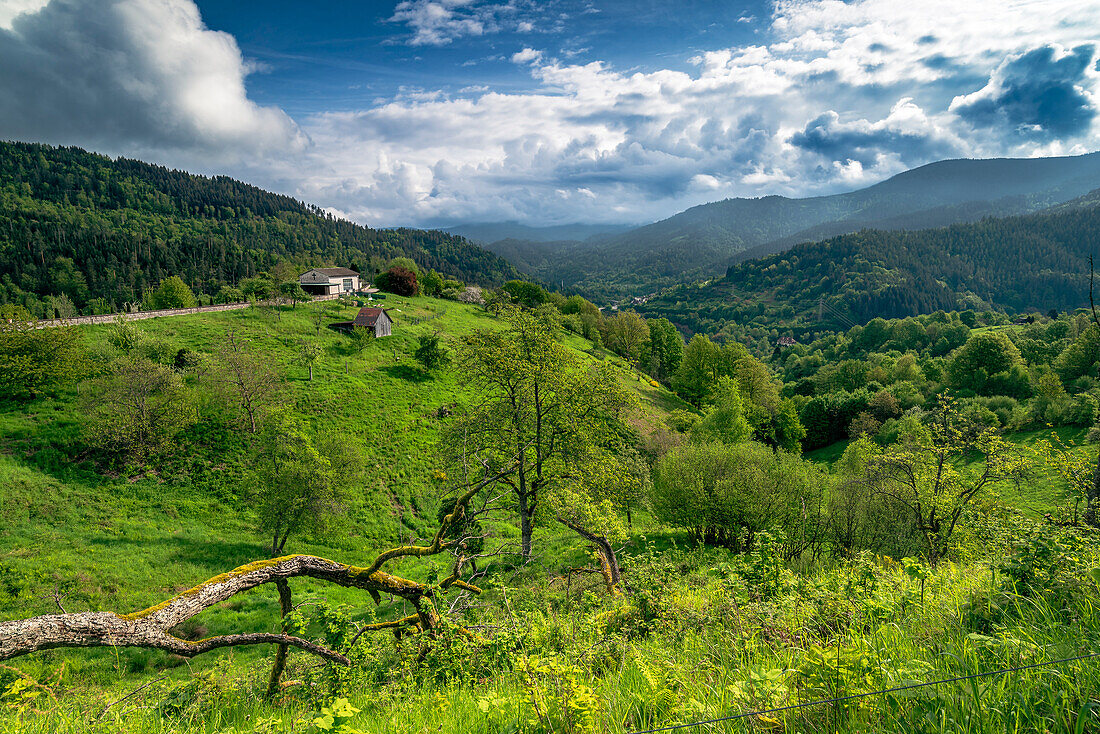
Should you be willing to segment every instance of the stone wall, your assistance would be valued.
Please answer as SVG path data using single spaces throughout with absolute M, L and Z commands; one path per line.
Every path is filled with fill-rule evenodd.
M 155 318 L 244 309 L 249 307 L 251 303 L 242 303 L 222 304 L 181 309 L 169 309 L 150 311 L 144 311 L 122 314 L 128 320 L 137 320 Z M 121 314 L 107 314 L 103 315 L 75 317 L 71 319 L 61 319 L 43 320 L 37 323 L 40 328 L 45 328 L 63 325 L 85 325 L 111 323 Z M 312 297 L 312 301 L 322 301 L 335 300 L 339 298 L 339 294 Z

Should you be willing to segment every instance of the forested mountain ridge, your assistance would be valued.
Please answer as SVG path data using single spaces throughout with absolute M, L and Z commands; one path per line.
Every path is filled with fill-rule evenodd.
M 916 168 L 864 189 L 841 194 L 800 199 L 772 196 L 755 199 L 730 199 L 696 206 L 669 218 L 619 234 L 561 246 L 529 248 L 519 267 L 550 283 L 561 282 L 593 297 L 610 298 L 641 294 L 663 287 L 720 274 L 730 263 L 783 251 L 800 242 L 814 241 L 867 228 L 894 230 L 937 227 L 989 217 L 1031 213 L 1069 200 L 1100 187 L 1100 152 L 1074 157 L 1028 159 L 946 160 Z M 495 252 L 525 251 L 516 242 L 488 244 Z M 531 248 L 545 257 L 529 257 Z
M 1063 206 L 1035 214 L 984 220 L 934 229 L 902 231 L 865 230 L 791 248 L 785 252 L 730 266 L 724 278 L 705 285 L 677 287 L 639 309 L 650 315 L 666 317 L 688 331 L 733 336 L 762 329 L 795 334 L 867 321 L 875 317 L 896 318 L 939 310 L 1001 308 L 1012 312 L 1065 310 L 1088 304 L 1088 257 L 1100 244 L 1100 193 L 1100 189 Z
M 371 275 L 393 257 L 408 256 L 422 266 L 468 281 L 491 285 L 516 276 L 516 270 L 501 258 L 453 234 L 411 229 L 376 230 L 331 216 L 314 206 L 223 176 L 209 178 L 125 158 L 113 159 L 78 149 L 0 141 L 0 302 L 22 302 L 31 297 L 66 294 L 79 306 L 96 297 L 117 305 L 141 299 L 143 290 L 174 274 L 179 276 L 196 290 L 209 293 L 287 260 L 304 267 L 325 264 L 347 266 Z

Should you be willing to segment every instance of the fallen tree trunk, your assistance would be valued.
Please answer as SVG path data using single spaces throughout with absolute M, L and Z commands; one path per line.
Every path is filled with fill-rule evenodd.
M 191 642 L 172 635 L 169 630 L 214 605 L 256 586 L 304 575 L 347 587 L 364 589 L 376 598 L 381 594 L 390 594 L 412 601 L 425 628 L 432 626 L 436 615 L 423 600 L 432 598 L 434 588 L 377 570 L 355 567 L 308 555 L 293 555 L 249 564 L 208 580 L 160 604 L 131 614 L 121 615 L 111 612 L 90 612 L 44 615 L 28 619 L 0 622 L 0 661 L 43 650 L 63 647 L 130 646 L 160 649 L 186 657 L 229 646 L 274 643 L 298 648 L 337 663 L 349 665 L 346 656 L 304 639 L 284 634 L 252 633 L 224 635 Z
M 217 636 L 195 641 L 183 640 L 169 631 L 199 613 L 239 593 L 269 582 L 279 585 L 281 610 L 286 616 L 291 600 L 287 579 L 304 576 L 367 591 L 377 605 L 384 593 L 410 601 L 416 615 L 370 627 L 402 629 L 405 625 L 427 632 L 437 627 L 440 620 L 433 601 L 435 595 L 454 587 L 479 594 L 481 589 L 459 579 L 464 557 L 458 556 L 452 574 L 437 585 L 422 584 L 381 571 L 383 564 L 399 558 L 435 555 L 456 542 L 446 540 L 447 529 L 464 519 L 468 502 L 482 489 L 513 470 L 510 466 L 471 485 L 458 497 L 454 510 L 443 519 L 429 546 L 409 545 L 391 549 L 379 554 L 369 567 L 355 567 L 308 555 L 292 555 L 254 562 L 212 578 L 158 605 L 125 616 L 112 612 L 62 613 L 0 623 L 0 661 L 43 650 L 67 647 L 128 646 L 161 649 L 187 658 L 222 647 L 257 644 L 278 644 L 282 650 L 269 681 L 272 687 L 277 684 L 285 664 L 285 646 L 294 647 L 346 666 L 351 664 L 347 656 L 299 637 L 272 633 L 251 633 Z

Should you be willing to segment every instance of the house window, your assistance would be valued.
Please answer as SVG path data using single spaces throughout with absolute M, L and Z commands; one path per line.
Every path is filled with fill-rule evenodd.
M 343 291 L 352 291 L 352 278 L 343 278 Z

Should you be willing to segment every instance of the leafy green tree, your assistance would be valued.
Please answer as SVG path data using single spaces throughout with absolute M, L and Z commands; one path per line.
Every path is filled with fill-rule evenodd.
M 254 277 L 242 280 L 239 287 L 242 293 L 250 299 L 257 301 L 262 301 L 271 298 L 275 292 L 275 286 L 270 280 L 264 277 Z
M 820 470 L 796 455 L 781 451 L 777 452 L 759 443 L 746 442 L 737 444 L 707 443 L 685 445 L 674 449 L 659 460 L 655 469 L 650 503 L 656 517 L 667 524 L 688 529 L 705 542 L 726 546 L 736 550 L 751 549 L 755 534 L 774 526 L 799 534 L 809 518 L 802 516 L 805 511 L 816 511 L 820 505 L 822 478 Z
M 6 305 L 0 307 L 0 376 L 0 397 L 7 398 L 26 399 L 49 393 L 81 377 L 88 369 L 87 356 L 77 327 L 63 326 L 40 328 L 23 307 Z
M 420 289 L 426 295 L 436 297 L 442 293 L 444 286 L 444 279 L 440 274 L 433 270 L 426 270 L 421 273 L 419 280 Z
M 697 406 L 705 403 L 710 397 L 713 389 L 720 377 L 725 376 L 735 377 L 737 361 L 749 354 L 741 344 L 730 343 L 720 346 L 714 343 L 704 335 L 695 334 L 684 350 L 683 358 L 672 380 L 673 387 L 679 395 Z
M 214 299 L 217 303 L 222 304 L 238 303 L 245 300 L 245 294 L 241 289 L 226 285 L 221 287 Z
M 728 377 L 720 377 L 714 390 L 715 397 L 713 405 L 707 414 L 694 425 L 691 432 L 692 440 L 699 442 L 737 443 L 748 439 L 752 433 L 752 428 L 746 418 L 740 388 L 736 381 Z
M 1064 382 L 1069 383 L 1083 376 L 1095 376 L 1097 372 L 1097 363 L 1100 358 L 1100 329 L 1095 325 L 1090 325 L 1080 336 L 1067 346 L 1055 360 L 1053 367 Z
M 126 356 L 115 361 L 109 375 L 99 381 L 88 393 L 86 398 L 91 416 L 88 428 L 92 441 L 102 449 L 128 457 L 140 459 L 160 451 L 178 434 L 197 420 L 194 401 L 180 374 L 171 367 L 139 356 Z
M 418 344 L 413 356 L 423 365 L 426 370 L 431 371 L 446 366 L 450 361 L 450 355 L 442 344 L 441 335 L 437 332 L 423 335 L 418 338 Z
M 287 281 L 279 285 L 277 291 L 280 298 L 290 302 L 294 308 L 299 303 L 307 302 L 311 300 L 311 296 L 303 289 L 297 280 Z
M 549 296 L 545 290 L 536 283 L 520 280 L 510 280 L 502 286 L 503 290 L 511 296 L 513 302 L 532 309 L 548 301 Z
M 313 341 L 306 340 L 301 342 L 300 341 L 297 359 L 298 363 L 308 368 L 309 380 L 313 381 L 313 372 L 315 364 L 320 360 L 323 355 L 324 351 L 320 345 Z
M 194 308 L 197 304 L 196 298 L 190 288 L 180 277 L 175 275 L 164 279 L 153 293 L 152 300 L 155 309 Z
M 1016 366 L 1022 366 L 1022 359 L 1018 350 L 1003 332 L 984 332 L 971 336 L 966 343 L 954 353 L 948 366 L 948 377 L 952 387 L 969 389 L 980 394 L 987 394 L 988 384 L 992 376 L 1009 371 Z
M 649 339 L 648 348 L 643 350 L 642 368 L 655 379 L 665 382 L 669 381 L 678 368 L 683 357 L 684 345 L 682 336 L 672 323 L 666 318 L 646 320 L 649 328 Z
M 356 353 L 360 353 L 375 341 L 375 332 L 371 329 L 360 326 L 354 326 L 349 334 L 349 337 L 352 347 Z
M 642 350 L 650 336 L 649 328 L 645 320 L 634 311 L 629 310 L 604 319 L 601 324 L 601 333 L 604 345 L 610 350 L 623 357 L 634 366 L 642 359 Z
M 1019 449 L 1006 441 L 991 427 L 973 425 L 962 419 L 954 401 L 946 396 L 941 396 L 928 425 L 906 421 L 897 444 L 865 452 L 865 480 L 879 492 L 885 493 L 906 509 L 914 528 L 922 539 L 929 562 L 934 565 L 948 553 L 957 526 L 967 508 L 1002 481 L 1023 477 L 1030 467 Z M 979 456 L 982 462 L 975 470 L 970 465 Z
M 479 398 L 466 415 L 449 427 L 445 444 L 452 462 L 461 462 L 470 451 L 485 457 L 491 466 L 514 465 L 515 471 L 500 479 L 513 495 L 520 521 L 522 552 L 529 559 L 536 513 L 543 502 L 568 486 L 576 487 L 585 473 L 579 466 L 598 457 L 613 457 L 615 452 L 603 449 L 616 441 L 616 417 L 632 400 L 619 384 L 609 364 L 588 368 L 557 342 L 545 324 L 529 311 L 512 311 L 506 329 L 481 329 L 462 337 L 455 357 L 462 374 L 479 392 Z

